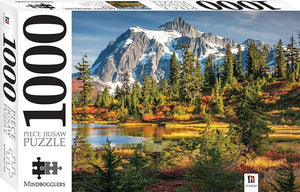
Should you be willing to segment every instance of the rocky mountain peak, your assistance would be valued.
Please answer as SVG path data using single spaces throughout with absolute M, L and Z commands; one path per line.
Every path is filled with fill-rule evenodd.
M 182 60 L 182 50 L 179 46 L 182 44 L 190 46 L 192 53 L 198 57 L 200 62 L 203 64 L 209 55 L 213 55 L 214 59 L 222 61 L 225 54 L 225 48 L 226 44 L 231 44 L 233 53 L 236 53 L 236 43 L 231 39 L 211 33 L 204 33 L 200 31 L 195 27 L 186 22 L 182 17 L 178 17 L 162 25 L 156 30 L 152 30 L 137 26 L 132 26 L 113 41 L 110 41 L 106 48 L 102 51 L 90 69 L 96 82 L 100 84 L 107 85 L 113 90 L 117 84 L 120 84 L 125 73 L 127 70 L 131 75 L 131 83 L 136 79 L 141 83 L 144 75 L 151 76 L 159 81 L 169 76 L 170 69 L 169 68 L 170 59 L 173 52 L 175 52 L 179 61 Z M 258 40 L 248 39 L 241 44 L 244 46 L 243 53 L 244 66 L 247 58 L 247 49 L 252 41 L 259 47 L 261 51 L 265 43 Z M 270 45 L 266 44 L 269 51 L 269 60 L 274 62 L 274 45 Z
M 193 38 L 200 37 L 202 34 L 203 33 L 196 28 L 188 23 L 181 17 L 177 17 L 172 21 L 170 21 L 158 27 L 158 30 L 163 30 L 167 31 L 170 30 L 174 30 L 178 32 L 183 36 L 191 37 Z
M 249 47 L 250 43 L 254 42 L 256 46 L 258 46 L 259 49 L 262 50 L 265 44 L 266 46 L 268 51 L 273 50 L 271 49 L 275 49 L 275 45 L 267 44 L 262 41 L 258 40 L 254 40 L 254 39 L 249 38 L 245 40 L 242 44 L 246 46 L 247 47 Z

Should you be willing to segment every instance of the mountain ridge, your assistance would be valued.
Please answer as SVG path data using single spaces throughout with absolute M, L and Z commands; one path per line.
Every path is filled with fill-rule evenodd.
M 202 64 L 211 53 L 215 60 L 220 60 L 224 57 L 225 47 L 226 44 L 231 44 L 233 53 L 237 53 L 237 44 L 233 39 L 222 37 L 212 33 L 206 33 L 199 30 L 185 21 L 182 17 L 178 17 L 173 20 L 161 25 L 155 30 L 151 30 L 145 29 L 139 26 L 133 26 L 119 36 L 115 41 L 111 41 L 103 51 L 99 55 L 90 69 L 91 70 L 95 80 L 111 86 L 111 89 L 117 85 L 110 85 L 120 83 L 125 72 L 129 71 L 132 77 L 131 81 L 138 79 L 140 83 L 144 75 L 150 76 L 154 77 L 158 82 L 169 75 L 169 61 L 173 51 L 175 52 L 179 61 L 181 61 L 183 52 L 180 47 L 181 44 L 185 44 L 190 46 L 190 50 L 197 56 Z M 266 44 L 259 40 L 247 39 L 241 43 L 243 50 L 243 58 L 246 58 L 247 54 L 247 48 L 251 41 L 258 45 L 259 49 L 262 50 L 263 45 L 267 45 L 270 55 L 269 59 L 273 60 L 275 49 L 275 45 Z

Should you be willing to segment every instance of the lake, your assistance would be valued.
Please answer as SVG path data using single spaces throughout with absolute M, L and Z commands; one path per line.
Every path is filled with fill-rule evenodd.
M 72 134 L 73 140 L 77 134 L 84 135 L 86 141 L 88 141 L 95 148 L 103 146 L 106 142 L 107 137 L 110 141 L 111 139 L 112 146 L 118 148 L 127 147 L 134 144 L 143 144 L 142 149 L 147 152 L 161 151 L 161 149 L 166 147 L 170 145 L 172 141 L 162 139 L 163 134 L 167 134 L 180 133 L 187 132 L 187 130 L 178 128 L 178 129 L 162 127 L 158 126 L 148 126 L 144 125 L 131 127 L 127 127 L 121 126 L 117 124 L 97 124 L 91 123 L 89 124 L 72 124 Z M 294 142 L 290 143 L 288 142 L 282 142 L 275 144 L 285 149 L 289 147 L 299 150 L 300 148 L 300 142 Z M 199 134 L 196 131 L 195 134 Z
M 101 146 L 106 143 L 107 137 L 111 142 L 113 147 L 117 147 L 119 148 L 134 144 L 142 143 L 143 149 L 145 151 L 153 152 L 154 151 L 159 151 L 163 148 L 168 146 L 172 141 L 166 140 L 162 140 L 162 134 L 170 134 L 173 132 L 182 132 L 185 130 L 177 129 L 169 129 L 164 127 L 156 126 L 142 126 L 126 127 L 115 124 L 97 124 L 91 123 L 89 124 L 72 124 L 72 135 L 74 140 L 76 134 L 80 133 L 86 137 L 85 139 L 96 148 Z

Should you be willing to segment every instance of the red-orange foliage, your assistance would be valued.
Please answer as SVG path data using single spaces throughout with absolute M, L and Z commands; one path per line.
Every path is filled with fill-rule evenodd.
M 252 173 L 260 171 L 255 168 L 254 167 L 242 164 L 241 164 L 237 166 L 236 166 L 234 170 L 235 171 L 236 171 L 242 174 L 247 173 Z
M 281 159 L 285 157 L 284 154 L 278 152 L 274 149 L 273 149 L 266 151 L 265 156 L 273 160 L 277 160 Z
M 111 111 L 107 113 L 104 117 L 107 119 L 117 119 L 119 114 L 117 112 Z
M 159 173 L 159 177 L 162 179 L 170 180 L 171 179 L 177 179 L 184 176 L 186 170 L 184 169 L 186 168 L 179 167 L 178 168 L 170 169 L 160 170 Z

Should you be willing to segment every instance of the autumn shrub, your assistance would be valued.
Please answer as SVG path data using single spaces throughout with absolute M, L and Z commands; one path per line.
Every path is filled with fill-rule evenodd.
M 159 178 L 166 180 L 178 179 L 179 178 L 183 177 L 185 173 L 185 168 L 179 167 L 175 167 L 177 168 L 169 169 L 164 169 L 159 171 Z
M 178 114 L 174 114 L 173 116 L 174 120 L 179 121 L 186 121 L 191 119 L 191 115 L 189 114 L 180 115 Z
M 155 119 L 155 116 L 153 114 L 147 113 L 143 115 L 143 120 L 146 121 L 151 121 Z
M 271 159 L 272 160 L 278 160 L 284 158 L 284 154 L 279 151 L 275 149 L 271 149 L 271 150 L 266 151 L 265 156 Z
M 110 120 L 116 120 L 117 119 L 119 114 L 117 113 L 119 112 L 110 111 L 105 115 L 105 119 Z
M 181 115 L 185 115 L 187 112 L 183 106 L 182 105 L 178 105 L 174 107 L 173 112 L 174 114 Z

